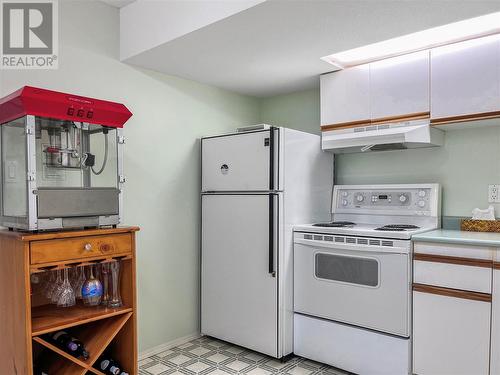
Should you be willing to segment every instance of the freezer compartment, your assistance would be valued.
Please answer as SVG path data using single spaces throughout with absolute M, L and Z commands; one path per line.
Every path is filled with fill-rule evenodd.
M 278 190 L 278 164 L 279 129 L 273 128 L 268 130 L 234 134 L 205 138 L 201 139 L 202 165 L 202 192 L 251 191 L 259 191 Z
M 411 372 L 410 340 L 380 333 L 330 321 L 299 314 L 294 315 L 294 354 L 316 361 L 325 363 L 353 373 L 367 375 L 407 375 Z
M 56 218 L 118 215 L 119 209 L 119 190 L 115 188 L 40 188 L 37 194 L 38 218 Z

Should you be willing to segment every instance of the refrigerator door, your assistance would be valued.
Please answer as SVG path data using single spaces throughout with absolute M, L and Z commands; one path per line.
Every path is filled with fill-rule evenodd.
M 205 138 L 201 139 L 202 165 L 202 192 L 237 191 L 260 191 L 277 190 L 274 181 L 277 172 L 275 166 L 276 155 L 275 145 L 279 133 L 275 127 L 268 130 Z
M 277 259 L 276 246 L 277 230 L 278 194 L 233 194 L 229 195 L 202 195 L 202 271 L 201 332 L 205 334 L 275 357 L 278 355 L 278 299 L 276 269 Z

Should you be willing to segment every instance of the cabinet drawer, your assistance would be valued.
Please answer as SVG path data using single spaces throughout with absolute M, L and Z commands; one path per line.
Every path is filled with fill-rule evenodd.
M 419 260 L 419 254 L 415 254 L 414 269 L 414 282 L 416 283 L 442 287 L 470 291 L 486 293 L 491 293 L 492 268 L 486 263 L 478 262 L 476 266 L 472 259 L 470 265 L 456 264 L 440 261 L 429 261 Z M 447 260 L 444 256 L 442 260 Z
M 132 253 L 132 241 L 131 234 L 121 234 L 101 236 L 93 236 L 51 240 L 35 241 L 30 244 L 30 248 L 31 264 L 43 264 L 82 258 L 89 258 L 103 255 L 124 254 Z
M 496 253 L 496 249 L 492 247 L 466 245 L 446 243 L 418 242 L 414 242 L 414 253 L 419 254 L 424 254 L 455 257 L 487 260 L 491 261 Z

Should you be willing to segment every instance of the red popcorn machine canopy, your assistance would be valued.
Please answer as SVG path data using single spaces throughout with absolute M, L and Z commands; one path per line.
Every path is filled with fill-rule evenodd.
M 88 123 L 101 125 L 109 127 L 122 128 L 123 126 L 132 115 L 125 105 L 118 103 L 91 98 L 27 86 L 24 87 L 0 100 L 0 124 L 4 124 L 15 119 L 28 115 L 32 115 L 41 117 L 54 119 Z

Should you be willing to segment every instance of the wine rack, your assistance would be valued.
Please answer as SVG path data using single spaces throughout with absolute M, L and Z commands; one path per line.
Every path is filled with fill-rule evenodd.
M 50 375 L 80 375 L 89 374 L 104 375 L 94 367 L 103 353 L 109 353 L 130 375 L 138 375 L 137 362 L 135 246 L 135 234 L 139 229 L 135 227 L 40 233 L 37 234 L 6 231 L 0 231 L 0 282 L 5 292 L 0 295 L 0 337 L 7 337 L 0 351 L 0 374 L 33 375 L 35 362 L 41 363 Z M 121 307 L 113 308 L 102 306 L 87 306 L 80 302 L 71 307 L 59 307 L 51 303 L 44 296 L 36 293 L 30 282 L 32 276 L 43 272 L 99 263 L 112 262 L 120 259 L 121 267 L 120 294 L 123 302 Z M 66 331 L 83 342 L 90 355 L 87 359 L 81 357 L 77 358 L 58 348 L 47 337 L 51 334 L 62 330 Z

